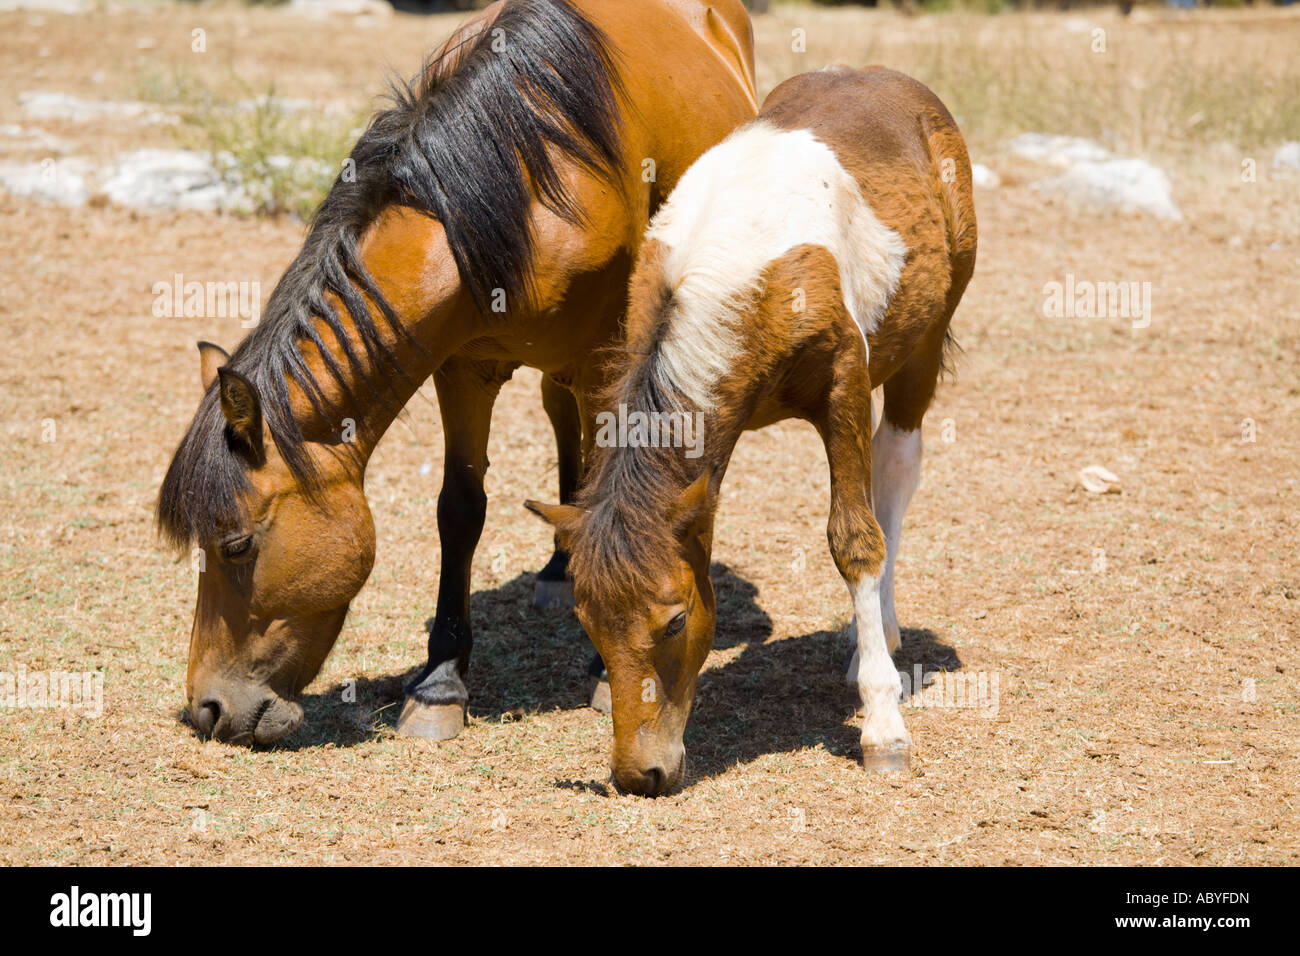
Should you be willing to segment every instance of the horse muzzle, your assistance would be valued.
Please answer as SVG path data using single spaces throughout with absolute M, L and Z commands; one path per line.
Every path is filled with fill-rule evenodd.
M 222 688 L 208 690 L 195 696 L 190 703 L 191 721 L 200 734 L 223 742 L 239 744 L 268 744 L 287 736 L 303 722 L 304 712 L 299 704 L 285 699 L 266 688 L 250 689 Z
M 659 758 L 647 756 L 622 761 L 616 756 L 612 769 L 615 784 L 623 791 L 641 796 L 656 797 L 667 793 L 677 786 L 684 776 L 685 764 L 685 750 L 680 744 Z

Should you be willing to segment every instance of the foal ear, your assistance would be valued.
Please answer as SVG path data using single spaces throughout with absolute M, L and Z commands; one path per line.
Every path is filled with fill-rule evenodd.
M 567 551 L 569 538 L 583 516 L 583 509 L 571 505 L 555 504 L 545 504 L 532 500 L 526 500 L 523 507 L 553 526 L 560 540 L 561 548 Z
M 201 385 L 205 393 L 217 378 L 218 369 L 228 363 L 229 355 L 224 349 L 212 343 L 200 340 L 197 344 L 200 355 L 200 361 Z
M 699 519 L 705 516 L 707 509 L 710 474 L 707 470 L 697 478 L 684 490 L 679 494 L 669 513 L 670 522 L 678 539 L 684 540 L 696 529 Z
M 252 452 L 255 458 L 260 458 L 263 451 L 262 426 L 262 415 L 259 398 L 254 386 L 241 374 L 223 366 L 218 369 L 220 404 L 232 434 Z

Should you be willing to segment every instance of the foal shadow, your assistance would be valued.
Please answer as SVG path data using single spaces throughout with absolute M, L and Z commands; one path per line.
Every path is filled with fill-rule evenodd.
M 856 688 L 845 683 L 844 676 L 852 650 L 843 630 L 822 630 L 797 638 L 750 645 L 736 660 L 701 674 L 691 720 L 684 736 L 689 760 L 686 787 L 768 754 L 790 753 L 819 746 L 838 757 L 859 760 L 860 720 L 853 719 L 860 705 Z M 900 648 L 894 655 L 894 666 L 910 675 L 918 665 L 924 673 L 959 670 L 962 665 L 957 652 L 928 629 L 904 629 Z
M 476 591 L 470 599 L 475 641 L 467 683 L 470 691 L 470 714 L 474 719 L 505 723 L 533 713 L 586 709 L 591 701 L 588 669 L 596 650 L 572 612 L 539 611 L 531 605 L 536 574 L 524 573 L 494 588 Z M 342 682 L 298 698 L 305 711 L 304 725 L 271 748 L 293 751 L 329 744 L 342 747 L 358 745 L 395 726 L 403 702 L 405 685 L 422 667 L 425 647 L 412 647 L 412 660 L 420 662 L 403 672 Z M 724 648 L 766 641 L 772 632 L 771 618 L 756 604 L 757 588 L 719 562 L 711 567 L 720 620 L 726 622 L 715 635 L 715 647 Z
M 471 712 L 477 719 L 509 720 L 520 714 L 588 708 L 590 700 L 588 668 L 597 652 L 573 612 L 537 611 L 531 604 L 535 575 L 523 574 L 500 587 L 475 593 L 472 598 L 475 644 L 469 679 Z M 716 635 L 715 646 L 726 647 L 767 640 L 772 630 L 771 618 L 756 604 L 757 588 L 718 562 L 710 567 L 720 614 L 727 614 L 728 626 Z

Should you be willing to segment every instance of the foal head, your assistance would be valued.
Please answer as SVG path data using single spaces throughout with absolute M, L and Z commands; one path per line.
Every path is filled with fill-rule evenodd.
M 609 677 L 614 727 L 612 770 L 616 783 L 625 790 L 648 797 L 663 794 L 681 782 L 685 765 L 683 734 L 690 712 L 698 675 L 712 645 L 715 622 L 715 598 L 709 574 L 713 512 L 707 471 L 681 491 L 666 491 L 632 499 L 622 496 L 606 496 L 591 508 L 527 502 L 528 508 L 555 526 L 561 547 L 569 552 L 577 616 L 604 660 Z
M 201 345 L 205 397 L 166 477 L 158 506 L 162 532 L 178 546 L 195 545 L 199 569 L 198 595 L 189 653 L 186 690 L 192 722 L 202 734 L 233 742 L 270 743 L 298 727 L 304 714 L 293 698 L 315 677 L 339 634 L 349 603 L 367 579 L 375 555 L 375 532 L 362 488 L 360 470 L 351 454 L 323 442 L 303 441 L 294 451 L 312 462 L 315 479 L 308 488 L 264 430 L 262 395 L 250 379 L 222 365 L 228 358 L 218 347 Z

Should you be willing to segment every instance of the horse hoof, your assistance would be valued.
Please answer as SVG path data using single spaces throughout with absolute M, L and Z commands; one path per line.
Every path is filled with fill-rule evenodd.
M 867 771 L 875 773 L 888 773 L 906 771 L 910 766 L 910 746 L 901 743 L 881 747 L 877 746 L 866 746 L 862 747 L 863 766 Z
M 444 704 L 438 705 L 424 704 L 408 696 L 396 724 L 396 730 L 399 734 L 433 740 L 448 740 L 456 737 L 466 724 L 466 704 Z
M 536 580 L 533 599 L 533 605 L 536 609 L 546 611 L 561 611 L 570 610 L 575 606 L 572 582 L 567 580 L 555 581 Z
M 612 714 L 612 699 L 609 680 L 597 680 L 593 681 L 590 707 L 603 714 Z

